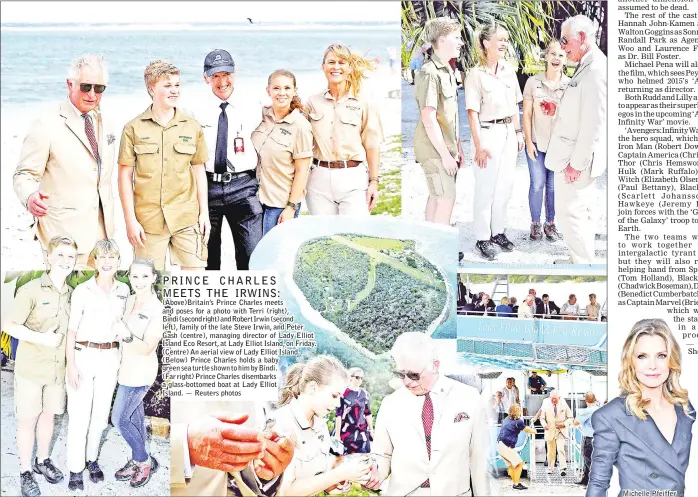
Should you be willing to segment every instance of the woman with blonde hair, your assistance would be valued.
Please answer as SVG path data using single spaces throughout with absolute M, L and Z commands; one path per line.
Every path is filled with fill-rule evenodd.
M 334 438 L 344 445 L 345 453 L 370 453 L 370 442 L 373 436 L 373 425 L 369 393 L 362 387 L 364 372 L 361 368 L 355 367 L 348 371 L 350 377 L 349 384 L 342 397 L 340 406 L 336 410 Z
M 259 182 L 258 194 L 263 208 L 263 235 L 277 225 L 291 220 L 299 214 L 313 151 L 313 136 L 311 126 L 307 119 L 303 105 L 298 95 L 295 75 L 288 70 L 280 69 L 273 72 L 268 79 L 267 92 L 271 99 L 271 106 L 263 108 L 263 118 L 261 123 L 251 135 L 252 142 L 258 154 L 257 178 Z
M 529 168 L 530 182 L 528 199 L 531 216 L 530 240 L 541 240 L 544 233 L 548 241 L 554 242 L 560 237 L 555 225 L 554 182 L 554 172 L 545 168 L 545 156 L 552 133 L 554 114 L 548 113 L 547 109 L 550 102 L 558 106 L 570 80 L 564 73 L 566 55 L 557 40 L 553 40 L 548 45 L 545 52 L 545 71 L 527 79 L 523 94 L 523 127 L 526 143 L 526 156 Z M 541 228 L 540 218 L 544 199 L 545 199 L 545 222 Z
M 275 431 L 294 440 L 295 450 L 292 462 L 284 473 L 282 488 L 278 491 L 282 495 L 309 496 L 340 486 L 347 482 L 363 481 L 368 477 L 371 465 L 367 460 L 355 459 L 342 460 L 330 452 L 331 441 L 325 416 L 340 406 L 341 397 L 347 386 L 348 379 L 346 370 L 338 360 L 329 356 L 317 356 L 304 363 L 297 363 L 290 367 L 286 374 L 285 384 L 282 389 L 278 405 L 279 409 L 275 412 L 276 420 Z
M 501 300 L 499 305 L 495 308 L 496 316 L 499 317 L 515 317 L 512 308 L 509 304 L 510 302 L 509 298 L 505 296 Z
M 377 107 L 368 101 L 361 89 L 366 73 L 374 69 L 373 63 L 340 44 L 332 44 L 326 50 L 323 57 L 322 68 L 328 83 L 327 90 L 309 97 L 306 107 L 312 127 L 314 140 L 314 151 L 311 169 L 308 180 L 306 199 L 310 215 L 367 215 L 375 207 L 378 197 L 380 145 L 383 140 L 383 132 Z
M 518 453 L 515 449 L 519 434 L 523 431 L 529 434 L 536 434 L 534 429 L 525 425 L 522 415 L 522 409 L 520 405 L 516 403 L 509 408 L 509 416 L 503 421 L 498 438 L 497 451 L 508 466 L 508 473 L 513 481 L 513 488 L 517 490 L 525 490 L 528 488 L 520 483 L 520 479 L 523 468 L 523 461 Z
M 113 426 L 117 427 L 131 449 L 131 457 L 125 465 L 115 473 L 115 479 L 121 481 L 130 481 L 130 486 L 137 487 L 145 485 L 158 467 L 158 463 L 147 451 L 147 437 L 144 418 L 144 399 L 157 377 L 158 366 L 157 347 L 163 337 L 163 305 L 158 298 L 154 288 L 157 278 L 157 274 L 153 262 L 148 259 L 136 258 L 132 263 L 129 270 L 129 280 L 134 294 L 128 298 L 123 319 L 117 323 L 124 338 L 121 344 L 121 355 L 118 382 L 118 387 L 111 417 Z
M 494 245 L 507 252 L 514 250 L 514 245 L 505 235 L 508 203 L 511 197 L 514 183 L 517 153 L 523 150 L 524 142 L 520 121 L 518 105 L 523 99 L 514 68 L 504 60 L 509 44 L 509 33 L 503 25 L 493 24 L 481 29 L 476 35 L 476 39 L 479 62 L 468 74 L 465 84 L 465 103 L 475 151 L 474 156 L 474 200 L 473 211 L 476 248 L 485 259 L 494 260 L 497 253 Z
M 68 408 L 67 465 L 70 472 L 69 491 L 84 490 L 82 474 L 86 466 L 91 480 L 95 483 L 104 481 L 104 475 L 97 461 L 102 433 L 107 426 L 119 368 L 119 340 L 124 338 L 118 324 L 124 312 L 126 303 L 130 293 L 128 285 L 115 279 L 120 260 L 119 247 L 113 239 L 105 239 L 97 242 L 91 254 L 95 262 L 95 275 L 76 287 L 72 294 L 66 351 L 66 377 Z
M 623 346 L 619 379 L 621 395 L 596 411 L 591 418 L 594 431 L 592 461 L 586 497 L 605 497 L 611 478 L 614 465 L 618 469 L 621 496 L 630 491 L 660 491 L 679 496 L 684 495 L 685 479 L 691 448 L 691 430 L 695 417 L 695 411 L 688 398 L 688 392 L 678 383 L 681 372 L 681 350 L 666 322 L 660 319 L 643 319 L 634 324 Z

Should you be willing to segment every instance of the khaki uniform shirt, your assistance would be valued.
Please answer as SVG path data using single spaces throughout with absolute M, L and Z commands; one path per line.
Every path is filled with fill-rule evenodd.
M 265 206 L 282 208 L 287 206 L 295 173 L 294 160 L 312 157 L 313 153 L 313 137 L 311 124 L 297 108 L 280 121 L 276 121 L 271 107 L 265 107 L 263 113 L 263 120 L 252 134 L 252 141 L 259 156 L 259 164 L 257 170 L 257 178 L 260 184 L 259 193 L 259 199 Z
M 13 303 L 11 318 L 13 323 L 22 325 L 35 332 L 47 333 L 58 324 L 59 328 L 56 332 L 64 336 L 67 332 L 70 309 L 70 298 L 73 290 L 66 283 L 62 290 L 57 290 L 46 272 L 39 279 L 35 279 L 22 286 L 18 291 Z M 66 341 L 64 338 L 56 349 L 40 344 L 20 340 L 16 355 L 15 372 L 25 378 L 44 384 L 63 384 L 65 380 L 66 359 L 65 354 Z
M 559 106 L 563 94 L 568 85 L 570 78 L 563 74 L 560 81 L 556 83 L 546 81 L 544 71 L 527 79 L 523 94 L 524 100 L 531 100 L 533 104 L 532 135 L 532 140 L 536 145 L 537 149 L 546 153 L 551 137 L 554 120 L 554 116 L 548 116 L 544 114 L 540 104 L 544 100 L 553 101 Z
M 480 122 L 506 118 L 515 115 L 519 112 L 518 105 L 523 99 L 514 68 L 506 62 L 499 60 L 496 72 L 479 65 L 471 69 L 466 78 L 465 87 L 465 103 L 466 109 L 478 112 Z
M 353 160 L 366 161 L 366 150 L 378 148 L 383 140 L 383 132 L 379 113 L 375 105 L 371 104 L 362 96 L 346 95 L 336 102 L 327 89 L 326 91 L 309 97 L 305 107 L 309 114 L 313 132 L 314 142 L 314 158 L 323 161 Z
M 284 474 L 281 495 L 285 495 L 285 489 L 295 480 L 314 476 L 332 469 L 336 459 L 330 452 L 331 441 L 326 421 L 315 415 L 312 428 L 298 402 L 295 398 L 288 404 L 275 411 L 276 423 L 274 428 L 280 435 L 291 438 L 295 443 L 295 451 L 291 462 Z
M 143 113 L 125 125 L 121 140 L 118 164 L 136 168 L 135 177 L 134 197 L 136 218 L 146 233 L 162 234 L 168 231 L 172 233 L 196 224 L 199 216 L 199 207 L 194 173 L 191 166 L 205 163 L 209 159 L 202 129 L 198 122 L 181 111 L 176 109 L 174 118 L 164 127 L 155 121 L 151 106 Z
M 421 111 L 426 107 L 431 107 L 435 109 L 438 123 L 443 135 L 444 141 L 453 158 L 458 159 L 459 155 L 458 147 L 459 127 L 459 122 L 457 96 L 457 84 L 455 75 L 449 64 L 441 60 L 434 54 L 422 67 L 415 77 L 415 95 L 420 112 L 414 140 L 414 149 L 417 162 L 424 162 L 430 159 L 440 159 L 440 155 L 435 148 L 428 136 L 421 118 Z
M 131 295 L 127 301 L 123 319 L 129 329 L 135 336 L 131 343 L 121 341 L 121 359 L 118 380 L 119 384 L 132 387 L 149 386 L 153 384 L 157 376 L 158 364 L 156 349 L 152 350 L 150 354 L 144 355 L 135 348 L 145 341 L 150 344 L 157 343 L 163 338 L 163 306 L 154 292 L 145 306 L 137 310 L 133 310 L 136 299 L 135 295 Z

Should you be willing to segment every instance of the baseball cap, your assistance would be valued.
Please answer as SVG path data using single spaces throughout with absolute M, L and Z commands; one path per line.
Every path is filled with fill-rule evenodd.
M 217 49 L 210 52 L 206 57 L 204 63 L 204 73 L 209 77 L 218 72 L 226 72 L 235 73 L 235 64 L 231 55 L 226 51 L 221 49 Z

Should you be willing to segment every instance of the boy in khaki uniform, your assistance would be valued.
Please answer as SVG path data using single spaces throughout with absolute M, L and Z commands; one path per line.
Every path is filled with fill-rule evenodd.
M 441 17 L 428 22 L 425 28 L 425 36 L 434 49 L 432 58 L 424 63 L 415 80 L 415 95 L 420 111 L 420 117 L 415 134 L 414 147 L 416 160 L 423 168 L 427 182 L 429 194 L 425 215 L 425 220 L 443 224 L 449 224 L 456 197 L 456 175 L 463 156 L 458 130 L 459 128 L 456 77 L 449 64 L 449 60 L 459 55 L 463 42 L 458 21 L 448 18 Z
M 27 283 L 19 289 L 14 300 L 10 319 L 3 329 L 19 341 L 16 357 L 14 380 L 14 402 L 15 414 L 18 421 L 17 438 L 20 461 L 21 485 L 22 495 L 35 497 L 41 494 L 32 472 L 43 474 L 49 483 L 56 484 L 63 480 L 63 474 L 53 464 L 49 456 L 55 415 L 64 413 L 66 396 L 65 383 L 66 358 L 65 353 L 67 328 L 72 290 L 66 283 L 66 279 L 74 269 L 77 258 L 77 245 L 73 239 L 65 236 L 59 236 L 51 239 L 47 245 L 49 268 L 42 276 Z M 33 452 L 35 426 L 37 435 L 37 460 L 32 464 L 30 460 Z
M 179 68 L 161 60 L 150 64 L 145 71 L 145 82 L 153 103 L 148 109 L 125 126 L 121 139 L 119 157 L 119 189 L 129 241 L 134 247 L 135 257 L 151 259 L 158 270 L 165 270 L 165 257 L 169 246 L 171 263 L 184 269 L 205 268 L 207 259 L 207 245 L 210 228 L 208 209 L 208 190 L 204 164 L 209 159 L 200 124 L 176 107 L 179 97 Z

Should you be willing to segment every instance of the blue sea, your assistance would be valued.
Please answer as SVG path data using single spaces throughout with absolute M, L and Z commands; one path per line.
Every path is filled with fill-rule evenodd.
M 2 107 L 58 101 L 65 99 L 67 70 L 73 59 L 88 52 L 106 55 L 110 76 L 103 103 L 115 96 L 141 95 L 145 103 L 149 100 L 143 83 L 143 71 L 151 61 L 162 59 L 173 63 L 181 69 L 183 99 L 188 91 L 201 90 L 203 86 L 203 60 L 210 49 L 223 48 L 230 52 L 236 64 L 236 85 L 253 86 L 263 95 L 267 76 L 276 69 L 284 68 L 296 73 L 301 96 L 318 92 L 324 79 L 320 67 L 324 51 L 329 44 L 340 42 L 371 58 L 380 57 L 380 71 L 388 67 L 387 47 L 400 47 L 400 27 L 397 23 L 247 24 L 201 23 L 154 25 L 123 24 L 61 25 L 3 24 L 0 30 L 2 53 L 0 86 Z

